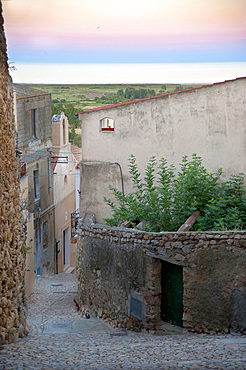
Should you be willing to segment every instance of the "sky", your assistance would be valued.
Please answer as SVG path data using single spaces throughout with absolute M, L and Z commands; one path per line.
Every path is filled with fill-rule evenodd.
M 241 63 L 245 71 L 246 61 L 246 0 L 112 0 L 5 0 L 3 5 L 9 60 L 14 63 L 17 67 L 22 65 L 79 64 L 89 65 L 94 64 L 121 64 L 126 65 L 147 64 L 200 63 Z

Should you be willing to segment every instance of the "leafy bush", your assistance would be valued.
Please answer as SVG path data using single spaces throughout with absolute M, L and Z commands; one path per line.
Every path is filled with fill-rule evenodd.
M 117 202 L 104 198 L 105 202 L 110 206 L 113 212 L 112 218 L 105 219 L 106 223 L 111 226 L 119 226 L 129 222 L 133 228 L 140 222 L 144 222 L 147 231 L 175 231 L 181 226 L 194 211 L 199 210 L 202 215 L 194 225 L 192 230 L 213 230 L 240 229 L 246 226 L 246 195 L 243 184 L 244 178 L 243 174 L 235 175 L 231 176 L 228 182 L 220 183 L 222 172 L 220 168 L 216 174 L 209 173 L 202 163 L 202 158 L 193 153 L 192 161 L 188 161 L 187 155 L 182 158 L 181 169 L 175 176 L 175 168 L 173 165 L 169 166 L 164 158 L 161 159 L 158 166 L 154 156 L 149 159 L 143 179 L 138 169 L 135 156 L 131 155 L 129 159 L 129 169 L 130 177 L 133 183 L 133 192 L 126 195 L 111 186 L 109 187 Z
M 81 135 L 77 134 L 76 135 L 75 129 L 75 125 L 73 125 L 72 124 L 71 129 L 69 132 L 69 142 L 76 146 L 81 148 Z
M 203 230 L 206 226 L 210 230 L 221 230 L 242 229 L 246 224 L 246 201 L 245 190 L 243 185 L 244 179 L 244 174 L 240 173 L 240 174 L 231 176 L 229 181 L 224 183 L 216 189 L 217 191 L 217 198 L 211 198 L 208 202 L 204 210 L 204 215 L 198 221 L 197 229 Z
M 76 109 L 71 103 L 63 104 L 62 105 L 62 100 L 57 104 L 52 104 L 52 115 L 57 114 L 61 114 L 61 112 L 65 112 L 64 113 L 68 119 L 70 125 L 75 125 L 75 127 L 77 127 L 81 124 L 80 123 L 79 119 L 75 119 L 73 118 L 76 114 L 77 113 L 81 112 L 81 109 Z

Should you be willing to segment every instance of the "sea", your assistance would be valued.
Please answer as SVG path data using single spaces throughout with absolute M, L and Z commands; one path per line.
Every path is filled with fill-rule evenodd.
M 207 84 L 233 79 L 246 76 L 246 62 L 238 63 L 181 63 L 129 64 L 50 64 L 28 64 L 16 63 L 10 72 L 14 83 L 54 84 L 163 84 L 167 83 L 184 84 L 194 84 L 198 83 Z

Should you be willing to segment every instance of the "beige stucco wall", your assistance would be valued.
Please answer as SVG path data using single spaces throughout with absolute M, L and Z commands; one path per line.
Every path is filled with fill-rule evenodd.
M 75 209 L 76 206 L 75 201 L 75 189 L 73 189 L 69 195 L 56 204 L 55 209 L 55 237 L 56 241 L 60 241 L 60 252 L 58 255 L 58 273 L 63 271 L 64 252 L 63 247 L 63 232 L 69 227 L 69 231 L 71 236 L 71 214 Z M 70 239 L 70 266 L 75 267 L 75 261 L 74 252 L 76 256 L 76 250 L 74 250 L 71 245 L 71 237 Z
M 73 189 L 75 192 L 76 184 L 76 172 L 75 170 L 76 162 L 70 150 L 70 143 L 68 146 L 61 149 L 61 155 L 68 157 L 67 163 L 57 163 L 54 172 L 54 186 L 55 190 L 54 195 L 54 200 L 55 204 L 56 204 L 67 196 Z M 53 154 L 57 156 L 57 152 Z M 74 207 L 73 211 L 76 209 Z
M 63 112 L 62 111 L 60 116 L 61 118 L 60 120 L 56 122 L 52 121 L 52 135 L 53 147 L 61 147 L 69 142 L 68 123 L 67 117 L 65 116 Z
M 54 115 L 52 122 L 52 137 L 54 146 L 53 147 L 54 151 L 53 155 L 58 157 L 58 161 L 55 165 L 54 172 L 54 192 L 55 214 L 55 238 L 56 242 L 60 241 L 60 252 L 57 257 L 58 261 L 58 272 L 62 272 L 64 267 L 64 231 L 69 228 L 70 258 L 70 266 L 75 267 L 76 261 L 76 246 L 72 245 L 71 240 L 71 213 L 76 210 L 76 160 L 71 152 L 71 145 L 68 140 L 68 121 L 64 113 L 60 113 L 59 120 L 54 121 Z
M 93 163 L 81 163 L 81 174 L 80 187 L 81 191 L 80 204 L 80 214 L 84 213 L 84 212 L 88 213 L 95 214 L 97 222 L 103 223 L 105 217 L 110 217 L 111 213 L 111 209 L 108 207 L 104 201 L 104 196 L 109 199 L 113 199 L 113 195 L 108 188 L 109 184 L 116 188 L 120 190 L 122 189 L 120 172 L 118 165 L 114 164 L 110 165 L 105 163 Z
M 246 128 L 245 124 L 246 110 L 246 78 L 243 78 L 179 93 L 104 110 L 100 110 L 81 114 L 82 126 L 82 161 L 96 162 L 100 161 L 107 162 L 119 162 L 122 167 L 126 192 L 132 189 L 128 179 L 128 159 L 131 154 L 136 155 L 139 170 L 143 173 L 150 156 L 154 155 L 158 158 L 165 157 L 169 164 L 173 163 L 178 169 L 183 155 L 188 155 L 190 159 L 192 154 L 196 153 L 203 158 L 203 163 L 209 171 L 216 172 L 219 167 L 223 167 L 225 179 L 232 173 L 246 172 Z M 115 123 L 115 132 L 100 132 L 100 120 L 106 117 L 114 119 Z M 102 202 L 100 211 L 108 215 L 108 206 Z M 81 186 L 81 196 L 89 199 L 91 192 L 84 192 Z M 89 180 L 92 185 L 98 179 L 95 177 Z M 99 210 L 95 207 L 94 212 L 97 216 Z M 99 193 L 97 197 L 102 198 L 104 194 Z M 96 191 L 94 186 L 89 191 Z M 101 217 L 96 222 L 102 222 Z M 82 212 L 87 211 L 82 208 Z

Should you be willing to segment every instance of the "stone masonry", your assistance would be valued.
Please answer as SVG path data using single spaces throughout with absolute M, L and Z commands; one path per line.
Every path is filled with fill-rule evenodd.
M 161 302 L 162 288 L 161 284 L 162 260 L 183 267 L 183 326 L 190 331 L 208 333 L 246 332 L 246 268 L 245 263 L 246 231 L 204 232 L 181 232 L 149 233 L 133 229 L 113 228 L 103 225 L 86 225 L 80 222 L 77 258 L 78 288 L 80 304 L 91 313 L 108 321 L 114 326 L 122 328 L 134 328 L 152 330 L 158 329 L 161 319 Z M 142 320 L 137 320 L 130 315 L 130 301 L 132 297 L 141 302 L 142 310 Z
M 24 279 L 25 257 L 21 249 L 22 247 L 21 234 L 22 230 L 20 212 L 19 185 L 19 162 L 16 156 L 13 108 L 13 102 L 12 83 L 8 71 L 6 48 L 6 42 L 3 27 L 2 6 L 0 1 L 0 150 L 1 154 L 0 159 L 0 344 L 10 343 L 27 334 L 26 321 L 26 316 L 24 306 Z

